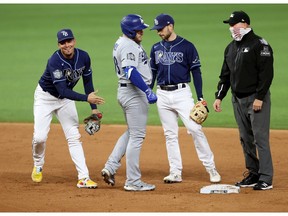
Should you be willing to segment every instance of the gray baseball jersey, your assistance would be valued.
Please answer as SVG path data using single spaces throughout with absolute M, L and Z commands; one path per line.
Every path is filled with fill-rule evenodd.
M 123 69 L 126 67 L 133 66 L 137 69 L 146 84 L 151 84 L 152 74 L 149 63 L 149 60 L 142 46 L 138 44 L 133 40 L 123 36 L 116 41 L 113 51 L 113 57 L 115 66 L 115 70 L 119 79 L 118 83 L 119 83 L 117 95 L 118 102 L 123 110 L 128 127 L 126 131 L 121 136 L 117 141 L 114 148 L 105 165 L 105 167 L 113 176 L 121 165 L 121 160 L 124 155 L 126 156 L 126 175 L 127 177 L 125 185 L 138 185 L 141 181 L 141 172 L 139 166 L 140 151 L 146 134 L 146 128 L 149 105 L 145 93 L 131 83 L 131 81 L 126 77 Z
M 136 67 L 138 71 L 141 75 L 143 79 L 146 84 L 150 85 L 152 80 L 152 75 L 149 60 L 145 51 L 143 47 L 127 37 L 121 36 L 116 42 L 113 51 L 113 55 L 115 67 L 116 72 L 119 79 L 119 83 L 131 83 L 131 81 L 126 78 L 123 69 L 124 68 L 128 66 L 132 66 Z

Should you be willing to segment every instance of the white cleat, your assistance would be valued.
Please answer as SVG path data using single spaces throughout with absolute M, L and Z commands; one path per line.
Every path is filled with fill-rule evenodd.
M 178 183 L 182 182 L 182 178 L 181 175 L 175 174 L 171 174 L 167 176 L 163 179 L 164 183 Z
M 221 177 L 219 173 L 217 172 L 216 168 L 212 169 L 206 171 L 209 173 L 210 177 L 210 182 L 213 183 L 217 183 L 221 181 Z
M 138 183 L 140 184 L 134 185 L 125 185 L 124 188 L 126 191 L 151 191 L 155 189 L 156 188 L 155 185 L 150 184 L 142 182 Z

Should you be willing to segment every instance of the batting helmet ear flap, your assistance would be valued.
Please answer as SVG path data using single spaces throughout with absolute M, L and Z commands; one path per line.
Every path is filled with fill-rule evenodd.
M 121 28 L 123 33 L 130 38 L 134 39 L 136 36 L 136 31 L 131 29 L 130 27 L 126 25 L 121 22 Z
M 136 14 L 130 14 L 126 16 L 121 20 L 121 29 L 123 33 L 124 34 L 129 37 L 129 38 L 134 39 L 136 35 L 136 31 L 138 30 L 142 30 L 150 26 L 146 24 L 145 24 L 141 16 Z

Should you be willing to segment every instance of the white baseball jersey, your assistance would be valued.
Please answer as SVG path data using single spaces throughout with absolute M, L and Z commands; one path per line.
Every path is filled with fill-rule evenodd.
M 143 79 L 146 84 L 150 85 L 152 80 L 152 75 L 149 60 L 147 55 L 142 46 L 138 44 L 133 40 L 123 36 L 121 36 L 116 42 L 113 51 L 113 56 L 117 74 L 117 75 L 119 79 L 119 83 L 131 83 L 131 81 L 126 78 L 125 75 L 123 68 L 127 67 L 128 66 L 132 66 L 136 67 L 136 68 L 141 75 Z

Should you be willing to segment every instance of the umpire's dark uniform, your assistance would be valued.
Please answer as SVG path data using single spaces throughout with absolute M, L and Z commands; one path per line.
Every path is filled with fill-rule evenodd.
M 270 114 L 270 108 L 271 106 L 269 89 L 273 78 L 273 52 L 271 47 L 265 40 L 258 36 L 252 30 L 244 36 L 241 41 L 233 41 L 226 47 L 223 65 L 218 86 L 218 90 L 215 95 L 217 99 L 221 100 L 225 97 L 230 86 L 232 91 L 232 101 L 234 110 L 234 114 L 239 128 L 240 136 L 240 140 L 242 145 L 245 158 L 246 167 L 250 172 L 259 176 L 259 181 L 263 181 L 272 184 L 273 176 L 273 168 L 269 142 Z M 263 101 L 262 110 L 257 112 L 253 110 L 253 103 L 256 98 Z

